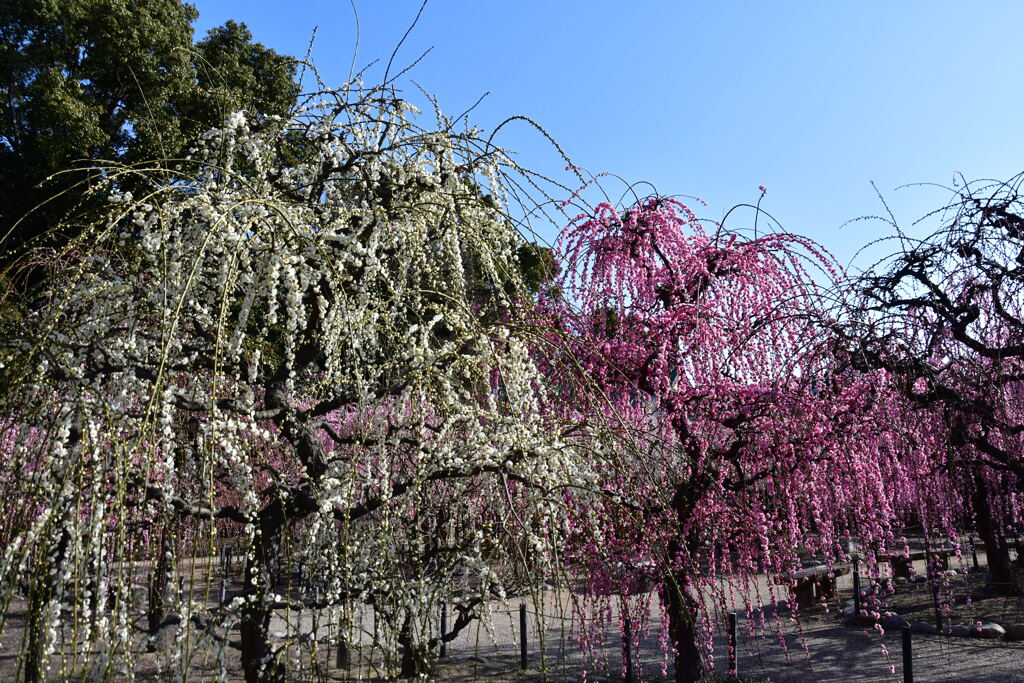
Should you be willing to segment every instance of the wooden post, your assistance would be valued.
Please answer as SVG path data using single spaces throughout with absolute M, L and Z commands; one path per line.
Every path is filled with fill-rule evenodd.
M 734 678 L 738 678 L 738 652 L 737 623 L 737 616 L 735 612 L 730 612 L 727 616 L 727 633 L 729 670 L 728 675 Z
M 980 567 L 977 555 L 976 547 L 975 538 L 972 533 L 969 537 L 972 555 L 973 565 L 974 570 L 978 571 Z
M 525 603 L 521 603 L 519 608 L 520 624 L 520 664 L 522 670 L 526 670 L 528 654 L 527 645 L 527 612 Z
M 904 683 L 913 683 L 913 666 L 912 649 L 911 626 L 904 626 L 902 629 L 902 644 L 903 666 L 903 677 Z

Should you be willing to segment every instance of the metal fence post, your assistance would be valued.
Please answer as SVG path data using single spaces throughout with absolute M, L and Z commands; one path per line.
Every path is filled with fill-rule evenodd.
M 855 561 L 853 567 L 853 590 L 854 594 L 853 598 L 854 604 L 854 615 L 857 616 L 861 614 L 861 584 L 859 568 L 859 562 Z
M 520 624 L 520 661 L 521 669 L 525 670 L 527 667 L 527 658 L 528 654 L 527 647 L 527 612 L 525 603 L 521 603 L 519 608 Z
M 447 643 L 444 639 L 447 629 L 448 614 L 447 613 L 447 605 L 446 601 L 442 601 L 440 608 L 440 652 L 439 656 L 443 658 L 447 657 Z
M 903 677 L 904 683 L 913 683 L 913 666 L 911 626 L 902 626 L 902 643 L 903 665 Z
M 336 668 L 348 668 L 351 664 L 351 651 L 345 638 L 346 620 L 345 611 L 344 606 L 339 617 L 337 625 L 338 630 L 336 658 L 335 664 Z M 373 627 L 376 629 L 376 620 Z M 376 619 L 376 613 L 373 617 Z
M 345 668 L 349 666 L 350 662 L 350 654 L 348 646 L 343 637 L 339 636 L 336 655 L 336 663 L 335 661 L 336 668 Z

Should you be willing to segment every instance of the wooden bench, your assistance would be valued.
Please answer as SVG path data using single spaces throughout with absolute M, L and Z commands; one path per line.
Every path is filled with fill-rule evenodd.
M 850 567 L 843 565 L 836 565 L 830 568 L 826 565 L 811 566 L 789 574 L 776 577 L 776 583 L 780 585 L 791 585 L 798 608 L 810 608 L 823 600 L 833 599 L 837 597 L 836 582 L 837 578 L 850 572 Z
M 914 550 L 906 554 L 896 554 L 878 558 L 879 561 L 887 561 L 892 568 L 893 576 L 909 579 L 913 576 L 911 570 L 914 560 L 926 560 L 929 556 L 939 558 L 941 570 L 949 570 L 949 558 L 957 553 L 953 548 L 941 548 L 928 551 L 924 550 Z

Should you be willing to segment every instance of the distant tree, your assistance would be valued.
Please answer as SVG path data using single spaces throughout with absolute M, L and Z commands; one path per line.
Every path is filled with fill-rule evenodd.
M 83 186 L 101 181 L 93 165 L 100 160 L 131 164 L 184 157 L 190 143 L 202 132 L 220 126 L 229 113 L 245 109 L 255 121 L 271 115 L 286 115 L 298 94 L 295 60 L 254 42 L 245 25 L 231 22 L 212 30 L 206 38 L 194 44 L 192 24 L 199 15 L 193 6 L 175 0 L 21 0 L 0 6 L 0 266 L 7 265 L 33 245 L 53 246 L 79 231 L 81 222 L 67 220 L 75 212 L 86 222 L 96 203 L 88 198 Z M 126 187 L 141 182 L 142 176 L 123 176 Z M 79 169 L 47 181 L 52 174 Z
M 551 248 L 535 243 L 527 243 L 517 248 L 517 259 L 527 287 L 533 294 L 541 294 L 546 288 L 550 287 L 558 274 L 559 268 Z M 543 292 L 550 297 L 551 291 Z

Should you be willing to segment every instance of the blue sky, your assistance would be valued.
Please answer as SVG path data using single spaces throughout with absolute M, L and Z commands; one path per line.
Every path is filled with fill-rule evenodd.
M 756 202 L 761 183 L 769 189 L 762 205 L 787 230 L 816 238 L 846 263 L 860 246 L 890 231 L 879 222 L 846 222 L 885 211 L 870 183 L 874 181 L 904 227 L 948 200 L 950 192 L 925 185 L 896 190 L 898 186 L 916 183 L 951 185 L 956 177 L 1005 179 L 1024 169 L 1024 138 L 1021 134 L 1024 53 L 1019 49 L 1024 2 L 901 1 L 805 2 L 553 0 L 431 0 L 395 60 L 404 67 L 428 48 L 434 49 L 409 77 L 437 95 L 445 112 L 459 114 L 486 92 L 491 93 L 472 115 L 473 122 L 487 130 L 514 113 L 530 116 L 545 127 L 580 167 L 653 184 L 661 194 L 698 196 L 709 203 L 697 213 L 716 221 L 734 204 Z M 303 55 L 314 27 L 319 27 L 313 56 L 329 83 L 347 79 L 357 32 L 348 0 L 192 0 L 200 12 L 197 34 L 230 19 L 246 22 L 258 41 L 287 54 Z M 360 26 L 357 65 L 388 58 L 417 13 L 421 0 L 356 0 Z M 565 164 L 540 136 L 522 125 L 504 130 L 498 142 L 518 152 L 520 163 L 540 172 L 558 174 Z M 750 213 L 740 214 L 734 228 L 750 222 Z

